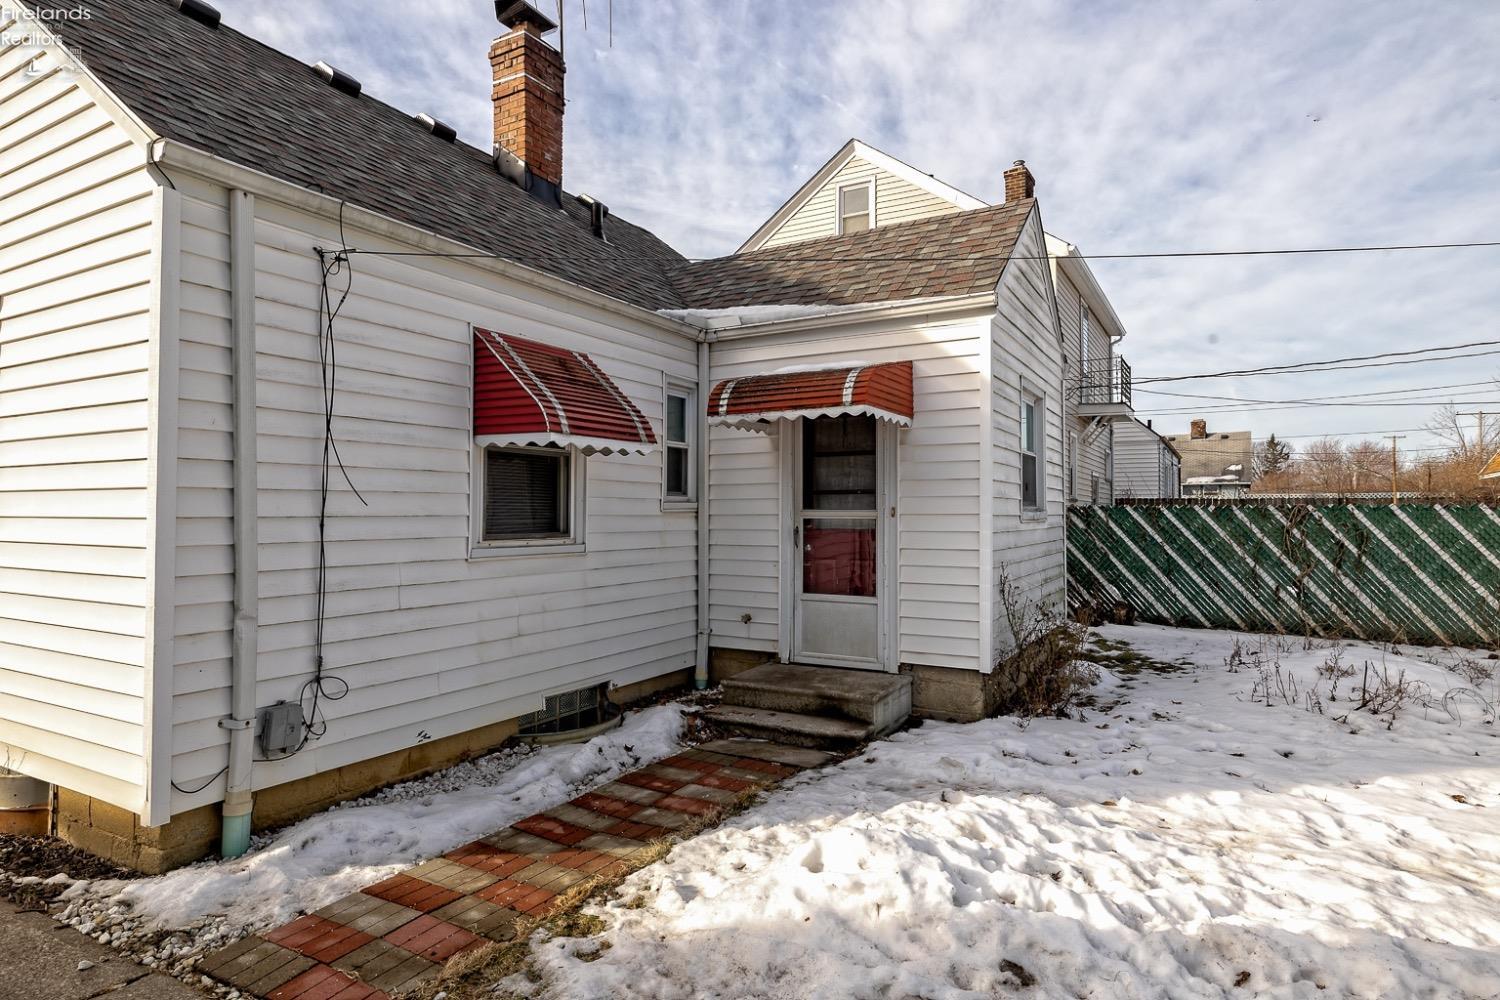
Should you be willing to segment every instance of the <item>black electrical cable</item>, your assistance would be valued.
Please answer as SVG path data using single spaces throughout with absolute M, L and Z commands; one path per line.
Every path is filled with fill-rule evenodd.
M 327 602 L 327 513 L 333 466 L 337 466 L 344 480 L 361 504 L 369 505 L 353 482 L 342 460 L 333 431 L 337 386 L 336 322 L 352 290 L 353 272 L 344 231 L 344 205 L 341 201 L 339 213 L 340 249 L 315 248 L 320 261 L 321 279 L 318 309 L 320 372 L 323 406 L 323 439 L 320 468 L 314 652 L 314 675 L 301 688 L 298 701 L 304 708 L 302 739 L 285 757 L 300 752 L 309 741 L 321 738 L 327 732 L 327 723 L 321 713 L 320 700 L 338 701 L 349 694 L 349 685 L 343 678 L 326 676 L 324 652 Z M 334 302 L 329 280 L 345 275 L 344 287 Z
M 170 782 L 172 788 L 180 793 L 190 795 L 197 794 L 205 789 L 220 777 L 227 773 L 230 766 L 226 764 L 225 766 L 208 778 L 198 787 L 191 789 L 185 788 L 174 781 Z
M 1180 398 L 1239 403 L 1325 402 L 1324 401 L 1425 392 L 1434 392 L 1462 388 L 1470 388 L 1496 385 L 1498 380 L 1488 380 L 1483 382 L 1461 383 L 1373 391 L 1360 393 L 1315 397 L 1305 400 L 1271 400 L 1208 394 L 1175 392 L 1164 390 L 1139 388 L 1132 391 L 1146 394 Z
M 152 167 L 160 174 L 172 190 L 177 190 L 177 186 L 172 178 L 162 166 L 155 156 L 155 148 L 158 141 L 164 145 L 167 140 L 163 137 L 158 136 L 149 142 L 146 159 L 148 167 Z
M 1489 355 L 1498 352 L 1488 351 L 1432 358 L 1417 358 L 1413 356 L 1438 352 L 1467 350 L 1471 348 L 1500 345 L 1500 340 L 1487 340 L 1459 344 L 1347 357 L 1234 370 L 1186 375 L 1158 376 L 1136 379 L 1135 384 L 1139 385 L 1186 380 L 1303 373 L 1307 371 L 1331 371 L 1347 369 L 1321 366 L 1378 367 L 1373 365 L 1348 364 L 1352 362 L 1362 362 L 1393 358 L 1408 358 L 1413 360 L 1393 363 L 1417 363 L 1427 361 L 1437 361 Z
M 976 263 L 1022 260 L 1056 260 L 1065 259 L 1110 260 L 1200 258 L 1292 255 L 1314 255 L 1500 247 L 1499 241 L 1269 249 L 1081 254 L 1076 258 L 1071 255 L 1046 254 L 938 255 L 902 255 L 876 256 L 853 254 L 826 256 L 788 255 L 779 257 L 755 253 L 711 258 L 681 258 L 663 255 L 617 255 L 612 259 L 654 261 L 674 265 L 714 261 L 752 263 L 917 263 L 935 262 Z M 497 259 L 517 261 L 593 261 L 598 257 L 572 254 L 540 254 L 477 252 L 391 251 L 348 248 L 348 252 L 376 256 L 433 257 L 469 259 Z

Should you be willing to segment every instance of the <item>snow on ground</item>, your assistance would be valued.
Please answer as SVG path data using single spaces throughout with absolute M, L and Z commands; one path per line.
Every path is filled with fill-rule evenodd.
M 275 926 L 416 863 L 498 830 L 518 819 L 548 809 L 618 775 L 675 752 L 683 730 L 682 707 L 664 706 L 628 714 L 623 725 L 584 744 L 502 751 L 319 813 L 254 842 L 251 853 L 237 860 L 203 862 L 154 878 L 125 882 L 81 883 L 63 897 L 73 902 L 62 918 L 94 935 L 123 936 L 114 944 L 128 944 L 133 930 L 198 929 L 200 938 L 221 939 Z M 198 941 L 181 944 L 191 953 Z
M 1095 631 L 1181 669 L 1145 668 L 1118 655 L 1087 718 L 924 725 L 872 746 L 859 758 L 794 780 L 751 810 L 675 849 L 666 860 L 632 876 L 612 902 L 594 907 L 609 927 L 600 938 L 537 939 L 538 985 L 504 982 L 549 997 L 1095 997 L 1500 997 L 1500 744 L 1470 700 L 1455 723 L 1441 707 L 1399 710 L 1391 728 L 1347 699 L 1368 661 L 1430 684 L 1434 700 L 1467 680 L 1424 659 L 1356 644 L 1343 647 L 1338 662 L 1357 668 L 1332 699 L 1316 672 L 1333 650 L 1229 633 L 1137 626 Z M 1297 678 L 1297 706 L 1260 699 L 1261 667 Z M 1324 713 L 1309 710 L 1305 691 L 1317 683 Z

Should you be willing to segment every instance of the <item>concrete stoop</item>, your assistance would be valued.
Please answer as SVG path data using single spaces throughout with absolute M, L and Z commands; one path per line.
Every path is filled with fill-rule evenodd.
M 911 713 L 911 678 L 904 675 L 785 663 L 770 663 L 742 672 L 724 682 L 724 703 L 704 713 L 706 717 L 731 732 L 785 744 L 832 749 L 846 749 L 888 734 L 901 725 Z

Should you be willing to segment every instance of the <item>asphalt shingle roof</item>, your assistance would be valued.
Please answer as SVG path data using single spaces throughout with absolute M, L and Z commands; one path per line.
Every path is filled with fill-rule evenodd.
M 329 86 L 309 66 L 222 24 L 214 29 L 181 14 L 165 0 L 31 0 L 36 8 L 87 9 L 89 19 L 53 21 L 52 30 L 87 63 L 90 70 L 156 133 L 273 176 L 316 190 L 646 308 L 673 308 L 685 305 L 662 271 L 663 261 L 680 262 L 683 258 L 653 234 L 611 215 L 606 243 L 590 232 L 587 207 L 565 194 L 562 210 L 544 205 L 496 172 L 489 152 L 429 135 L 410 115 L 366 95 L 353 98 Z M 488 88 L 487 76 L 471 83 Z
M 693 308 L 726 308 L 743 305 L 850 304 L 969 294 L 993 290 L 1035 202 L 1033 198 L 1010 203 L 883 226 L 857 234 L 814 239 L 712 260 L 669 266 L 672 279 Z
M 169 0 L 28 0 L 37 9 L 89 11 L 87 20 L 59 19 L 49 26 L 119 99 L 159 135 L 648 309 L 716 308 L 769 304 L 857 304 L 975 293 L 993 288 L 1035 202 L 1027 200 L 700 262 L 689 262 L 654 234 L 611 215 L 606 242 L 590 232 L 587 206 L 564 194 L 562 208 L 548 207 L 497 173 L 489 152 L 429 135 L 409 114 L 369 96 L 351 97 L 327 85 L 311 67 L 223 24 L 213 29 L 177 12 Z

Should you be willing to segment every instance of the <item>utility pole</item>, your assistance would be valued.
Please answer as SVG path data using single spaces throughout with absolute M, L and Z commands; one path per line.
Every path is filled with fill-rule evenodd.
M 1479 455 L 1482 462 L 1490 457 L 1485 437 L 1485 411 L 1465 411 L 1455 413 L 1455 416 L 1475 416 L 1477 420 L 1477 435 Z
M 1405 435 L 1387 435 L 1391 442 L 1391 485 L 1393 506 L 1399 506 L 1399 497 L 1397 484 L 1398 468 L 1397 446 L 1396 441 L 1404 439 Z

